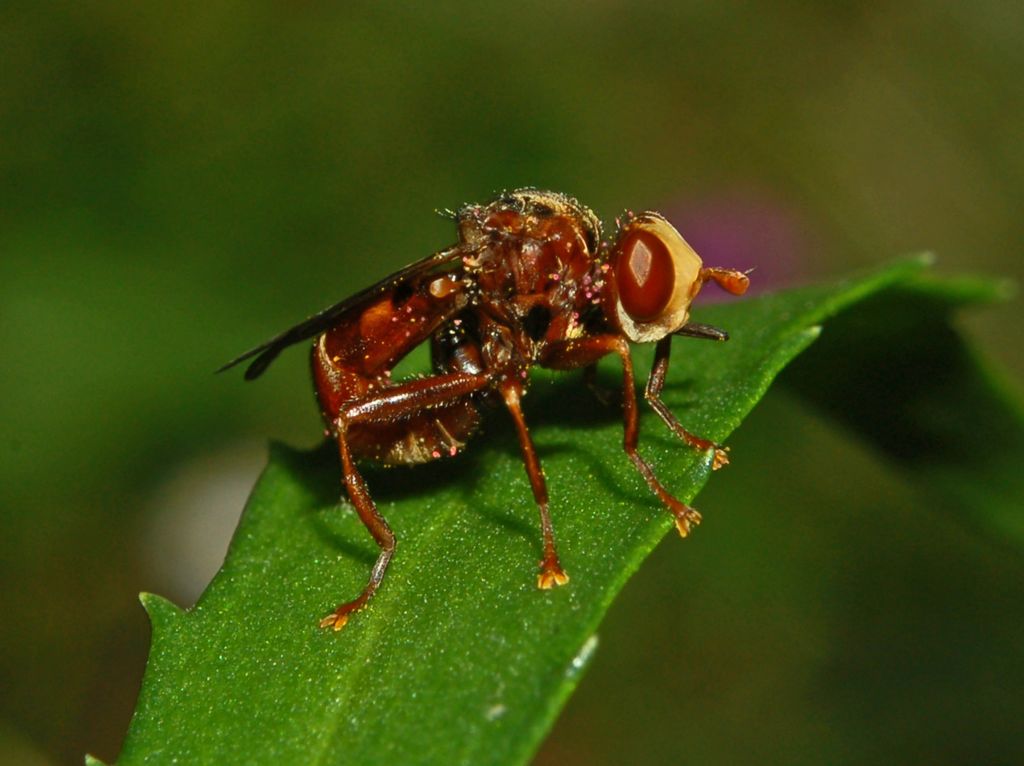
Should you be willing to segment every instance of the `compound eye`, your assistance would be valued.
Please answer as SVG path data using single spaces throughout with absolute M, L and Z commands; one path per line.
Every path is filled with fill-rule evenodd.
M 682 327 L 688 319 L 690 304 L 700 288 L 702 263 L 699 257 L 670 223 L 657 213 L 649 211 L 632 217 L 622 226 L 611 256 L 611 263 L 615 289 L 608 291 L 605 313 L 632 342 L 649 342 L 658 340 Z
M 628 234 L 619 244 L 620 252 L 615 267 L 615 271 L 622 308 L 636 322 L 648 322 L 659 318 L 672 300 L 675 288 L 675 269 L 672 256 L 665 242 L 655 232 L 645 229 L 636 229 Z

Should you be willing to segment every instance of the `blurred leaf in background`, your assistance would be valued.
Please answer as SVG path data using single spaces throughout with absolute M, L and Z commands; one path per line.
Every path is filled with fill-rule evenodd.
M 526 183 L 573 193 L 608 219 L 624 207 L 665 209 L 708 261 L 757 263 L 760 284 L 839 273 L 921 247 L 938 251 L 942 270 L 986 271 L 1020 279 L 1024 180 L 1023 11 L 996 1 L 940 9 L 924 2 L 831 4 L 687 3 L 482 3 L 396 8 L 371 4 L 16 2 L 0 10 L 0 423 L 0 539 L 4 539 L 0 680 L 0 742 L 45 762 L 77 762 L 85 749 L 111 760 L 119 747 L 141 676 L 148 630 L 135 593 L 150 589 L 186 601 L 202 588 L 195 529 L 207 507 L 237 516 L 268 436 L 306 447 L 320 436 L 304 362 L 292 357 L 256 388 L 209 374 L 242 348 L 452 240 L 451 225 L 430 212 Z M 748 724 L 785 705 L 792 712 L 773 730 L 779 763 L 800 760 L 788 742 L 818 742 L 839 760 L 869 762 L 888 739 L 864 731 L 914 732 L 914 694 L 941 698 L 973 704 L 1022 660 L 1013 638 L 1020 571 L 1016 559 L 921 517 L 920 502 L 878 463 L 780 395 L 734 439 L 735 465 L 702 499 L 702 506 L 726 509 L 735 525 L 643 570 L 611 616 L 602 652 L 548 752 L 614 753 L 614 742 L 649 743 L 661 736 L 621 709 L 638 697 L 683 715 L 704 708 L 723 734 L 700 743 L 700 761 L 723 761 L 768 746 Z M 984 349 L 1021 377 L 1021 311 L 1010 305 L 966 322 Z M 923 665 L 918 684 L 883 710 L 867 705 L 891 674 L 914 664 L 894 654 L 895 671 L 879 661 L 894 637 L 912 635 L 921 653 L 948 661 Z M 754 562 L 744 541 L 766 531 L 751 509 L 777 520 L 779 541 L 756 571 L 771 573 L 771 599 L 741 576 Z M 665 623 L 647 599 L 677 592 L 682 581 L 694 600 Z M 814 522 L 821 506 L 848 511 L 849 529 Z M 650 646 L 616 649 L 615 632 L 650 635 Z M 811 578 L 826 550 L 837 563 L 824 583 Z M 991 695 L 993 732 L 1012 737 L 997 719 L 1011 712 Z M 743 670 L 752 682 L 724 687 L 711 679 Z M 709 667 L 708 676 L 688 675 L 680 656 Z M 911 602 L 921 609 L 914 633 L 906 629 Z M 784 555 L 788 539 L 816 556 Z M 604 671 L 618 678 L 614 694 L 601 685 Z M 901 561 L 899 576 L 875 563 Z M 632 721 L 630 741 L 613 721 Z M 977 732 L 963 731 L 965 754 Z M 763 630 L 775 618 L 783 633 Z

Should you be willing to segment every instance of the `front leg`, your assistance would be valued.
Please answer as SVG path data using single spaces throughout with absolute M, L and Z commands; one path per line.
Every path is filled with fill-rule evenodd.
M 628 342 L 618 335 L 602 335 L 550 344 L 541 359 L 542 366 L 554 369 L 571 369 L 591 364 L 609 353 L 618 354 L 623 367 L 623 383 L 624 451 L 654 493 L 674 516 L 677 529 L 681 536 L 687 536 L 693 527 L 700 522 L 700 514 L 676 498 L 664 488 L 651 467 L 638 453 L 639 430 L 638 421 L 638 410 L 633 369 Z
M 673 433 L 694 448 L 703 451 L 713 450 L 712 469 L 717 470 L 729 463 L 727 448 L 714 442 L 695 435 L 685 429 L 660 398 L 668 368 L 672 337 L 669 335 L 657 342 L 654 364 L 645 389 L 645 397 L 654 410 Z

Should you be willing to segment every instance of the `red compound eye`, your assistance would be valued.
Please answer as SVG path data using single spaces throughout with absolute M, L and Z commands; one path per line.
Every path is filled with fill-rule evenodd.
M 634 321 L 647 322 L 658 318 L 667 307 L 672 298 L 675 285 L 675 270 L 672 257 L 666 244 L 654 233 L 640 228 L 627 234 L 619 244 L 620 253 L 614 268 L 622 307 Z

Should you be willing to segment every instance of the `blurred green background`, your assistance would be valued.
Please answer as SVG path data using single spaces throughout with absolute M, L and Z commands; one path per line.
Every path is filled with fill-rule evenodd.
M 772 287 L 839 274 L 921 248 L 936 250 L 944 273 L 970 270 L 1021 278 L 1024 178 L 1024 14 L 1016 3 L 797 3 L 489 2 L 410 5 L 228 2 L 123 4 L 8 1 L 0 11 L 0 568 L 0 762 L 76 763 L 85 751 L 115 759 L 143 670 L 149 631 L 136 592 L 149 589 L 189 604 L 212 574 L 271 438 L 312 446 L 321 433 L 302 352 L 289 352 L 257 386 L 210 372 L 233 355 L 396 268 L 453 241 L 452 225 L 432 212 L 523 184 L 573 193 L 608 221 L 625 207 L 665 210 L 710 264 L 757 267 L 757 284 Z M 699 498 L 708 523 L 690 541 L 667 540 L 611 611 L 594 666 L 538 756 L 537 764 L 702 763 L 1024 763 L 1024 637 L 1022 560 L 935 515 L 889 468 L 781 390 L 772 394 L 732 440 L 733 462 Z M 1019 381 L 1024 318 L 1012 303 L 964 319 L 965 330 Z

